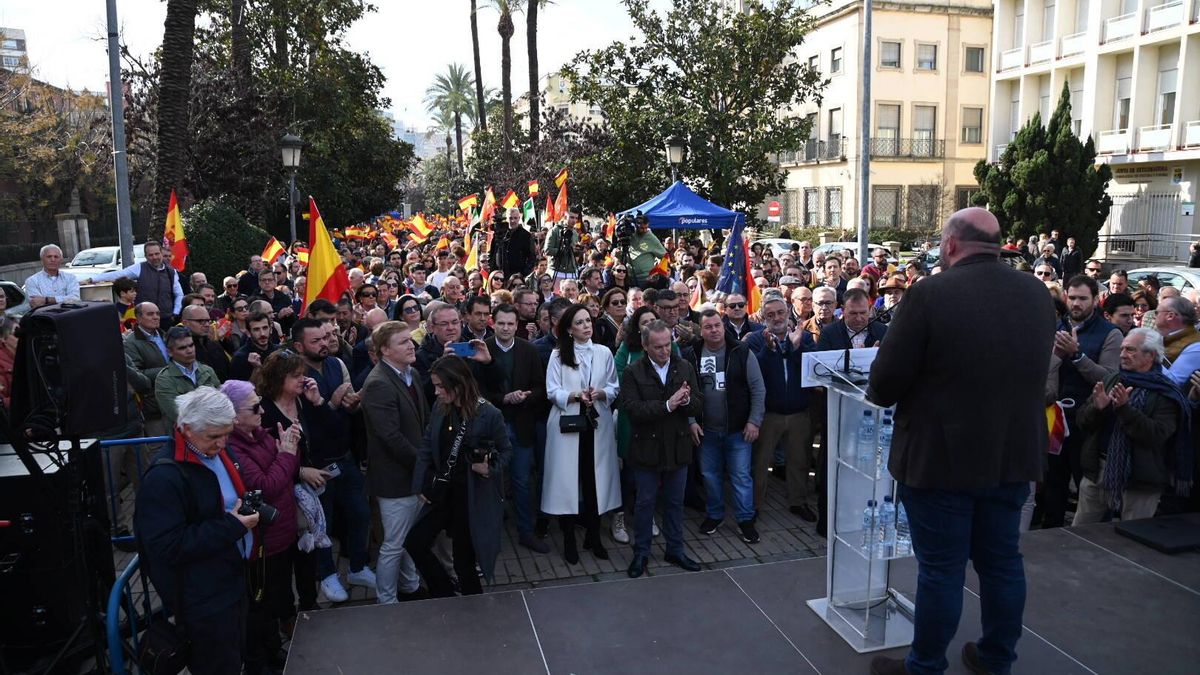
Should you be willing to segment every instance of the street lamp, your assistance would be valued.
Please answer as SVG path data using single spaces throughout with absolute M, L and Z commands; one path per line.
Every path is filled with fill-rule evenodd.
M 686 140 L 676 135 L 671 135 L 664 140 L 667 159 L 671 167 L 672 175 L 672 182 L 678 181 L 678 167 L 682 162 L 685 149 L 687 144 Z
M 296 194 L 295 179 L 300 163 L 303 141 L 297 136 L 287 131 L 280 141 L 283 167 L 290 172 L 289 184 L 290 233 L 292 244 L 297 240 L 296 227 Z

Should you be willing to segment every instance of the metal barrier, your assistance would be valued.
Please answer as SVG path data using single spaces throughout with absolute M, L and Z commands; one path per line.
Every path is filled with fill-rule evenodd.
M 134 657 L 131 661 L 137 673 L 141 671 L 136 665 L 136 655 L 139 650 L 139 635 L 142 630 L 140 623 L 148 623 L 153 612 L 147 582 L 144 575 L 138 575 L 142 588 L 141 615 L 130 588 L 131 580 L 139 570 L 139 558 L 135 556 L 118 578 L 109 595 L 106 617 L 106 633 L 110 667 L 113 675 L 124 675 L 130 671 L 126 669 L 126 655 Z
M 112 543 L 116 544 L 136 541 L 136 534 L 116 536 L 116 529 L 119 518 L 119 496 L 116 486 L 115 476 L 120 471 L 121 466 L 114 472 L 109 451 L 111 447 L 162 444 L 173 439 L 169 436 L 156 436 L 152 437 L 141 437 L 122 439 L 101 440 L 99 444 L 104 454 L 104 461 L 106 472 L 105 478 L 108 491 L 110 521 L 113 525 L 113 533 L 110 538 Z M 143 472 L 141 453 L 135 453 L 136 472 L 140 477 Z

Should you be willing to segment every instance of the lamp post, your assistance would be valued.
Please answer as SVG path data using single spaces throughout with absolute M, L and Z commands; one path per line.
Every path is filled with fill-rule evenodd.
M 297 241 L 296 224 L 296 190 L 295 181 L 300 161 L 303 142 L 299 137 L 287 131 L 280 141 L 282 160 L 284 168 L 290 172 L 289 181 L 289 203 L 291 244 Z
M 666 155 L 671 168 L 672 176 L 672 183 L 678 180 L 678 167 L 682 163 L 684 153 L 686 146 L 686 140 L 676 135 L 671 135 L 664 140 Z

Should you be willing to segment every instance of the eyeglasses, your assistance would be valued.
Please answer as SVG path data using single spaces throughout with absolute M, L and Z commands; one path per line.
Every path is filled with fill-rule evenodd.
M 747 303 L 743 302 L 738 303 L 729 303 L 725 306 L 730 309 L 741 309 L 745 308 Z
M 440 327 L 457 326 L 461 325 L 461 321 L 456 319 L 454 320 L 439 322 L 434 322 L 434 327 Z
M 1089 268 L 1091 267 L 1087 268 L 1086 269 L 1087 272 L 1093 272 L 1098 273 L 1102 272 L 1102 268 Z
M 626 269 L 622 268 L 617 268 L 613 269 L 614 273 L 626 273 Z
M 608 305 L 624 306 L 627 304 L 626 300 L 618 298 L 610 301 Z
M 420 313 L 420 306 L 410 305 L 402 309 L 402 313 L 406 314 L 415 313 Z
M 213 320 L 209 318 L 196 318 L 194 319 L 183 319 L 183 321 L 188 322 L 202 323 L 209 324 L 213 323 Z
M 233 309 L 235 311 L 248 311 L 248 305 L 241 305 L 237 306 L 234 306 Z
M 1046 270 L 1048 271 L 1035 271 L 1034 275 L 1041 277 L 1053 277 L 1055 272 Z
M 818 301 L 814 303 L 819 306 L 831 306 L 835 304 L 834 301 Z
M 365 292 L 361 294 L 360 293 L 360 297 L 376 297 L 378 293 L 372 292 Z
M 263 413 L 264 409 L 260 401 L 256 403 L 252 407 L 244 409 L 244 411 L 252 414 L 259 415 Z

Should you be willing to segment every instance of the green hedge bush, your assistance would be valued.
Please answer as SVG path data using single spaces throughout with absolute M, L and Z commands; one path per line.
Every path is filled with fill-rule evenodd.
M 207 275 L 209 282 L 217 286 L 225 276 L 231 276 L 247 268 L 250 255 L 262 252 L 271 235 L 262 229 L 251 225 L 239 211 L 217 197 L 198 202 L 186 210 L 182 216 L 189 247 L 188 271 L 202 271 Z

